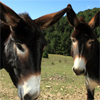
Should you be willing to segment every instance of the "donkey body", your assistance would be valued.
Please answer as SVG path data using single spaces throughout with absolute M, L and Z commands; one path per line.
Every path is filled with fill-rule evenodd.
M 74 62 L 73 70 L 76 75 L 83 75 L 85 76 L 85 80 L 87 91 L 87 100 L 93 100 L 94 98 L 94 94 L 95 86 L 96 86 L 100 85 L 100 44 L 95 35 L 93 32 L 93 28 L 94 30 L 98 25 L 99 27 L 100 17 L 100 11 L 97 13 L 95 15 L 91 20 L 89 23 L 86 23 L 84 19 L 81 17 L 82 18 L 78 19 L 70 4 L 67 7 L 72 9 L 67 13 L 67 18 L 69 22 L 74 28 L 74 30 L 71 36 L 72 43 L 71 48 L 71 54 L 73 58 Z
M 37 99 L 40 93 L 40 89 L 41 71 L 41 62 L 43 50 L 46 45 L 46 41 L 41 31 L 43 29 L 45 29 L 51 26 L 55 23 L 64 15 L 66 11 L 69 11 L 68 7 L 58 12 L 46 15 L 43 16 L 34 20 L 31 19 L 27 14 L 23 14 L 19 15 L 17 14 L 10 8 L 1 2 L 0 3 L 0 18 L 1 40 L 0 38 L 1 46 L 1 64 L 0 69 L 4 68 L 9 74 L 14 84 L 18 89 L 18 94 L 21 100 L 32 100 Z

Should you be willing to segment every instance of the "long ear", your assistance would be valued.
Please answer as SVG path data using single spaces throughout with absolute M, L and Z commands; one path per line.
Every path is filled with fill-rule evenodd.
M 72 9 L 68 12 L 67 13 L 67 17 L 68 21 L 73 27 L 77 27 L 79 24 L 80 23 L 77 17 L 70 4 L 68 4 L 67 7 L 68 8 Z
M 11 32 L 10 27 L 10 26 L 0 20 L 0 32 L 2 37 L 1 40 L 1 45 L 3 45 L 3 44 L 9 36 Z
M 96 13 L 94 17 L 93 17 L 89 23 L 88 23 L 91 28 L 94 29 L 100 25 L 100 11 Z
M 2 52 L 3 48 L 1 47 L 4 47 L 4 44 L 9 36 L 11 32 L 10 30 L 10 26 L 0 20 L 0 50 L 1 48 L 0 54 L 1 52 L 0 57 L 0 69 L 2 69 L 4 67 L 2 63 L 2 55 L 3 57 Z
M 24 24 L 22 26 L 22 24 L 23 20 L 10 8 L 1 2 L 0 3 L 0 9 L 1 7 L 0 12 L 0 16 L 1 14 L 0 19 L 1 20 L 6 23 L 10 25 L 14 28 L 18 27 L 17 26 L 21 26 L 21 28 Z M 20 25 L 20 24 L 21 24 L 21 25 Z
M 66 8 L 58 12 L 45 15 L 41 17 L 34 20 L 33 20 L 40 28 L 41 29 L 45 29 L 51 26 L 57 22 L 65 13 L 66 11 L 67 13 L 70 9 L 71 8 Z

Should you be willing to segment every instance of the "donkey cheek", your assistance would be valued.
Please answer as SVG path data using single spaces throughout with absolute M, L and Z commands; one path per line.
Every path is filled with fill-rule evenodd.
M 86 63 L 88 61 L 92 54 L 91 50 L 92 51 L 90 48 L 87 48 L 85 51 L 84 55 L 83 55 L 85 59 Z

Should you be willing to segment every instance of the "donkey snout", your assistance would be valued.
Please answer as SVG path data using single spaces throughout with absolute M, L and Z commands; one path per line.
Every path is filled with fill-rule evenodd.
M 81 70 L 79 69 L 75 69 L 73 66 L 73 70 L 76 75 L 80 75 L 85 73 L 85 69 Z
M 35 92 L 35 93 L 31 95 L 29 94 L 27 94 L 25 95 L 23 100 L 36 100 L 39 96 L 40 93 L 39 92 Z
M 74 61 L 74 63 L 73 70 L 76 75 L 80 75 L 85 73 L 86 69 L 86 62 L 84 58 L 80 57 L 81 58 L 77 57 L 76 57 Z
M 34 100 L 39 97 L 40 91 L 40 79 L 41 79 L 40 75 L 34 76 L 34 75 L 30 77 L 25 81 L 23 81 L 23 84 L 19 84 L 18 87 L 18 94 L 21 99 L 22 100 Z

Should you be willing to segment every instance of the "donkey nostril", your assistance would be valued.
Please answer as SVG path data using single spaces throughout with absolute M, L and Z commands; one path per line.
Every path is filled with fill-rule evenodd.
M 32 95 L 28 94 L 27 94 L 24 96 L 24 100 L 35 100 L 39 97 L 39 93 L 37 92 Z
M 73 67 L 73 71 L 76 73 L 75 67 L 74 69 Z
M 73 70 L 74 71 L 75 71 L 74 67 Z
M 25 100 L 31 100 L 31 98 L 27 93 L 24 97 Z
M 80 75 L 85 73 L 85 72 L 84 68 L 83 70 L 76 69 L 74 67 L 73 70 L 76 75 Z
M 80 73 L 85 73 L 85 72 L 84 68 L 83 71 Z

